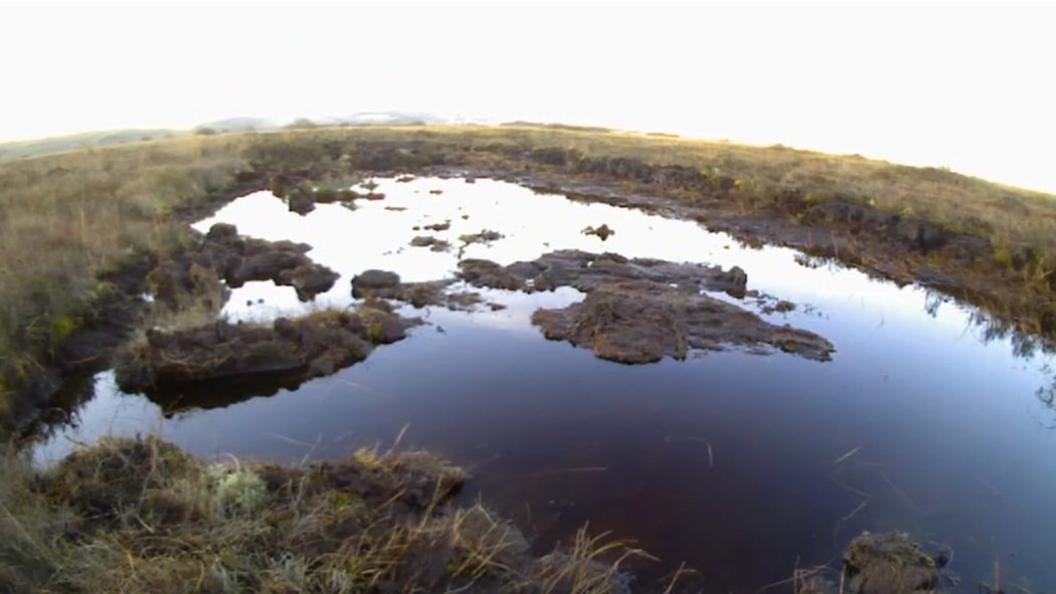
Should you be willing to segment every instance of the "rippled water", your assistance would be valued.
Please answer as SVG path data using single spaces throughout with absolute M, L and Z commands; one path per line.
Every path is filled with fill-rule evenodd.
M 753 249 L 691 223 L 598 204 L 582 204 L 498 181 L 423 178 L 407 183 L 377 179 L 385 201 L 356 201 L 357 209 L 322 204 L 302 218 L 266 191 L 239 198 L 196 227 L 204 230 L 217 221 L 235 223 L 243 235 L 311 243 L 311 257 L 343 275 L 334 288 L 309 305 L 298 302 L 293 289 L 255 282 L 233 291 L 224 313 L 231 319 L 263 319 L 352 302 L 349 278 L 370 267 L 397 271 L 407 282 L 448 277 L 457 269 L 459 235 L 490 229 L 506 235 L 496 243 L 467 245 L 462 255 L 509 263 L 565 248 L 743 267 L 751 288 L 800 304 L 794 312 L 763 317 L 818 332 L 838 348 L 831 362 L 820 363 L 785 354 L 762 356 L 734 350 L 641 366 L 626 366 L 597 359 L 590 351 L 545 340 L 528 321 L 534 308 L 560 306 L 583 298 L 572 288 L 535 295 L 486 290 L 488 300 L 509 306 L 501 311 L 401 310 L 428 319 L 407 340 L 377 349 L 365 362 L 298 388 L 236 402 L 215 394 L 199 394 L 200 407 L 166 414 L 146 397 L 119 393 L 109 372 L 95 376 L 95 396 L 36 450 L 40 461 L 55 460 L 77 443 L 102 435 L 155 432 L 201 455 L 228 453 L 249 458 L 304 460 L 341 456 L 363 445 L 388 444 L 406 427 L 401 447 L 420 447 L 444 455 L 473 473 L 466 498 L 479 496 L 520 525 L 543 551 L 584 524 L 631 538 L 662 560 L 646 571 L 658 577 L 685 563 L 700 570 L 707 591 L 751 591 L 791 576 L 793 569 L 835 560 L 849 538 L 863 530 L 905 529 L 918 540 L 951 545 L 962 591 L 975 592 L 998 560 L 1007 586 L 1017 579 L 1035 592 L 1056 586 L 1056 514 L 1051 499 L 1056 490 L 1056 417 L 1034 394 L 1048 380 L 1045 356 L 1017 357 L 1009 339 L 983 340 L 969 310 L 916 287 L 899 287 L 838 266 L 802 266 L 791 249 Z M 407 245 L 414 235 L 435 235 L 454 244 L 447 253 Z M 581 233 L 584 227 L 605 223 L 617 232 L 606 241 Z M 452 229 L 439 233 L 411 228 L 446 221 Z M 751 298 L 741 305 L 759 310 Z

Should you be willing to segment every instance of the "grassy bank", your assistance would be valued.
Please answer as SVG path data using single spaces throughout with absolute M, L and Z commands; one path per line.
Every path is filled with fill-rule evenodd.
M 52 470 L 37 472 L 22 457 L 9 455 L 0 460 L 0 592 L 229 593 L 480 592 L 601 594 L 627 592 L 619 563 L 641 553 L 616 542 L 590 538 L 583 531 L 564 549 L 541 558 L 531 557 L 525 537 L 481 505 L 456 509 L 448 503 L 465 478 L 461 471 L 425 454 L 360 450 L 348 459 L 305 467 L 205 463 L 164 442 L 151 438 L 140 440 L 105 440 L 73 454 Z
M 638 134 L 560 126 L 516 125 L 500 126 L 420 126 L 321 128 L 272 132 L 184 136 L 33 157 L 0 164 L 0 410 L 10 401 L 12 392 L 50 362 L 57 348 L 81 325 L 83 313 L 107 286 L 98 281 L 99 274 L 117 267 L 135 252 L 160 252 L 187 232 L 178 213 L 231 191 L 239 172 L 254 172 L 261 179 L 292 172 L 299 176 L 324 176 L 359 169 L 411 168 L 441 163 L 501 168 L 550 167 L 548 150 L 560 149 L 560 158 L 623 159 L 635 163 L 681 166 L 711 184 L 671 193 L 690 202 L 705 194 L 716 205 L 746 213 L 760 212 L 793 218 L 775 207 L 792 195 L 797 208 L 837 201 L 857 204 L 987 240 L 990 251 L 971 274 L 995 276 L 1007 294 L 1024 295 L 1023 300 L 1050 302 L 1056 264 L 1056 198 L 930 168 L 912 168 L 850 156 L 827 155 L 778 147 L 754 147 L 652 134 Z M 1020 310 L 1010 310 L 1009 317 L 1026 317 Z
M 158 250 L 182 231 L 168 222 L 173 209 L 229 185 L 240 164 L 243 141 L 234 139 L 190 137 L 166 142 L 144 142 L 115 148 L 87 150 L 8 163 L 0 166 L 0 346 L 0 409 L 8 399 L 12 390 L 40 370 L 54 349 L 79 326 L 78 316 L 96 295 L 109 289 L 96 279 L 101 274 L 118 266 L 137 250 Z

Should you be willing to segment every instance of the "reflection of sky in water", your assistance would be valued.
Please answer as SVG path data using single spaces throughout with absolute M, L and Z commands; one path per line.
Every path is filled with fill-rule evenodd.
M 487 229 L 503 233 L 503 240 L 467 246 L 462 257 L 491 259 L 501 264 L 533 259 L 555 249 L 580 249 L 593 252 L 610 251 L 630 257 L 645 257 L 743 267 L 748 273 L 749 287 L 801 304 L 811 304 L 829 315 L 871 316 L 878 324 L 904 321 L 912 327 L 924 308 L 925 290 L 873 281 L 857 270 L 828 266 L 812 269 L 795 264 L 795 250 L 777 247 L 745 248 L 726 234 L 705 232 L 696 222 L 664 218 L 631 209 L 570 201 L 559 195 L 538 194 L 518 185 L 484 179 L 468 185 L 461 179 L 419 178 L 405 184 L 382 178 L 376 191 L 387 195 L 384 201 L 358 200 L 354 211 L 337 204 L 320 204 L 305 217 L 288 211 L 284 202 L 263 191 L 236 200 L 194 227 L 204 232 L 215 222 L 235 223 L 242 234 L 269 240 L 286 239 L 313 245 L 310 257 L 343 275 L 332 290 L 316 298 L 316 305 L 344 306 L 351 302 L 350 277 L 371 267 L 396 271 L 404 281 L 425 281 L 451 276 L 457 269 L 459 236 Z M 247 315 L 247 301 L 265 300 L 262 317 L 303 309 L 292 289 L 264 283 L 249 283 L 234 291 L 225 312 L 236 319 Z M 948 332 L 960 336 L 968 326 L 968 313 L 946 306 L 935 319 Z M 449 241 L 453 248 L 446 253 L 408 246 L 415 235 L 433 236 Z M 606 241 L 581 233 L 585 227 L 607 224 L 617 232 Z M 412 227 L 447 222 L 452 226 L 446 231 L 416 230 Z M 930 324 L 927 332 L 937 332 L 936 324 Z M 444 191 L 438 196 L 428 192 L 435 189 Z
M 638 539 L 671 570 L 683 559 L 711 577 L 707 591 L 746 591 L 789 576 L 793 568 L 831 560 L 838 546 L 859 530 L 905 529 L 923 541 L 944 541 L 956 549 L 954 566 L 970 592 L 998 557 L 1008 581 L 1027 574 L 1033 592 L 1056 585 L 1053 494 L 1056 490 L 1056 433 L 1046 428 L 1053 420 L 1032 393 L 1046 381 L 1040 361 L 1015 358 L 1009 339 L 981 342 L 965 308 L 944 303 L 933 316 L 925 312 L 926 291 L 870 280 L 861 272 L 835 267 L 807 268 L 794 263 L 795 251 L 779 248 L 748 249 L 694 224 L 602 205 L 583 205 L 499 182 L 423 179 L 407 184 L 381 180 L 384 202 L 357 202 L 358 210 L 323 204 L 305 218 L 288 212 L 282 202 L 264 192 L 240 198 L 197 227 L 204 230 L 214 221 L 234 222 L 245 235 L 312 243 L 312 257 L 343 275 L 333 290 L 308 306 L 298 302 L 292 289 L 256 282 L 234 291 L 226 312 L 235 319 L 351 302 L 349 278 L 367 268 L 392 269 L 413 282 L 451 276 L 458 252 L 438 253 L 406 245 L 415 234 L 436 235 L 456 245 L 458 235 L 492 229 L 507 236 L 494 244 L 469 246 L 465 255 L 508 263 L 564 248 L 742 266 L 752 288 L 811 307 L 767 318 L 815 330 L 838 347 L 832 363 L 817 363 L 786 355 L 758 356 L 734 352 L 703 354 L 688 361 L 629 367 L 606 362 L 568 344 L 545 341 L 528 321 L 536 307 L 559 307 L 582 297 L 572 289 L 534 295 L 484 290 L 486 300 L 504 303 L 509 309 L 472 313 L 404 307 L 401 312 L 428 320 L 405 341 L 378 349 L 364 362 L 296 389 L 220 408 L 182 412 L 166 419 L 151 401 L 117 392 L 110 372 L 96 376 L 96 397 L 76 412 L 76 425 L 59 432 L 36 451 L 39 460 L 56 459 L 72 446 L 105 434 L 158 433 L 202 455 L 222 454 L 295 460 L 338 456 L 364 444 L 387 443 L 409 423 L 404 445 L 434 450 L 468 467 L 476 477 L 470 487 L 546 544 L 589 521 L 594 528 Z M 582 228 L 606 223 L 617 232 L 607 242 L 581 234 Z M 447 232 L 414 232 L 411 227 L 449 220 Z M 603 466 L 605 471 L 581 474 L 562 470 Z M 838 465 L 833 462 L 856 447 L 859 451 Z

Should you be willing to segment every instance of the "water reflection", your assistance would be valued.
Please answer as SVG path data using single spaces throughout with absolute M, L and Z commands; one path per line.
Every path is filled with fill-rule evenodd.
M 1056 489 L 1055 433 L 1036 421 L 1056 394 L 1047 354 L 1033 342 L 933 291 L 872 280 L 860 272 L 821 261 L 803 267 L 801 254 L 779 247 L 745 248 L 724 234 L 707 232 L 693 222 L 669 220 L 611 206 L 582 204 L 493 181 L 420 179 L 407 183 L 378 179 L 385 201 L 358 203 L 355 210 L 324 204 L 305 217 L 288 212 L 283 202 L 264 192 L 240 198 L 198 226 L 225 221 L 258 238 L 303 240 L 315 246 L 310 256 L 343 275 L 335 288 L 308 305 L 298 302 L 292 289 L 256 282 L 235 290 L 224 314 L 234 319 L 259 319 L 352 302 L 348 279 L 367 268 L 395 269 L 407 281 L 439 279 L 454 272 L 459 254 L 409 246 L 414 235 L 432 234 L 459 246 L 458 236 L 491 228 L 506 237 L 493 243 L 467 245 L 464 256 L 488 258 L 504 264 L 564 248 L 740 266 L 748 272 L 749 288 L 800 304 L 794 311 L 766 313 L 762 300 L 732 300 L 770 320 L 809 329 L 830 339 L 839 349 L 833 361 L 823 364 L 785 355 L 760 356 L 731 351 L 634 367 L 601 361 L 588 351 L 544 340 L 528 321 L 534 308 L 563 306 L 583 297 L 571 288 L 536 295 L 490 290 L 484 298 L 507 305 L 506 310 L 469 313 L 434 308 L 402 310 L 428 320 L 405 341 L 377 349 L 367 360 L 330 377 L 235 403 L 204 394 L 198 408 L 166 412 L 143 396 L 120 394 L 109 372 L 95 376 L 93 398 L 36 452 L 41 462 L 62 456 L 73 444 L 111 433 L 157 432 L 198 454 L 293 460 L 341 456 L 362 445 L 389 443 L 407 425 L 404 446 L 431 449 L 467 467 L 474 477 L 465 497 L 482 497 L 534 536 L 541 551 L 583 524 L 631 537 L 662 560 L 649 571 L 666 575 L 684 561 L 700 570 L 704 591 L 750 591 L 790 576 L 793 569 L 834 559 L 848 538 L 862 530 L 905 529 L 921 540 L 947 543 L 957 552 L 952 566 L 970 592 L 999 559 L 1004 575 L 1028 581 L 1033 592 L 1056 586 L 1056 536 L 1046 528 L 1056 524 L 1051 495 Z M 605 242 L 581 230 L 604 224 L 616 231 Z M 421 226 L 447 221 L 450 230 L 422 232 Z

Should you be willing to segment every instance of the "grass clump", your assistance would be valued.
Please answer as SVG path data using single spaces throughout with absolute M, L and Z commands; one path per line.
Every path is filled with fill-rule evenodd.
M 101 275 L 116 269 L 137 252 L 158 252 L 172 237 L 189 231 L 170 222 L 172 212 L 229 185 L 243 162 L 237 147 L 219 137 L 186 137 L 167 141 L 143 142 L 15 161 L 0 165 L 0 277 L 0 376 L 10 388 L 19 385 L 39 371 L 59 345 L 75 331 L 80 312 L 90 309 Z
M 300 467 L 270 465 L 208 464 L 159 439 L 106 439 L 75 453 L 48 471 L 33 471 L 23 457 L 6 455 L 0 474 L 0 592 L 444 592 L 605 593 L 626 591 L 626 577 L 618 570 L 622 562 L 641 553 L 622 544 L 581 532 L 568 550 L 534 559 L 524 538 L 514 527 L 479 504 L 463 509 L 449 503 L 465 479 L 463 472 L 429 455 L 361 450 L 347 459 Z

